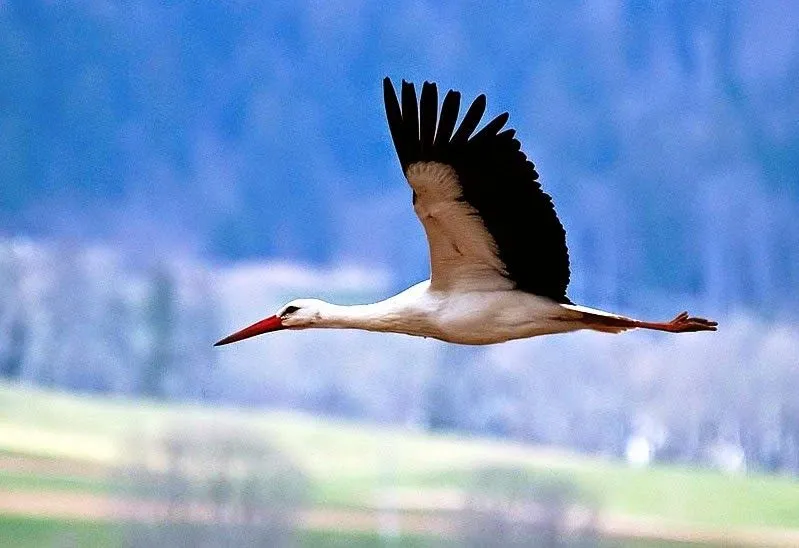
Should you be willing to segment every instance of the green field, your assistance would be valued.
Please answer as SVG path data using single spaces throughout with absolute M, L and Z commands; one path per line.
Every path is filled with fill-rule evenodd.
M 54 546 L 85 546 L 98 547 L 119 546 L 124 534 L 122 527 L 86 522 L 0 516 L 0 545 L 18 548 L 40 548 Z M 456 548 L 456 542 L 417 536 L 402 536 L 388 542 L 374 533 L 307 531 L 300 535 L 297 544 L 302 547 L 315 548 L 373 548 L 389 546 L 397 548 Z M 629 541 L 611 542 L 600 542 L 597 548 L 694 548 L 699 545 L 665 543 L 654 541 Z
M 130 400 L 84 397 L 0 385 L 0 458 L 13 462 L 22 457 L 24 465 L 0 466 L 0 490 L 11 493 L 23 491 L 109 493 L 117 490 L 122 479 L 101 472 L 121 467 L 129 457 L 132 444 L 170 432 L 240 432 L 242 436 L 266 440 L 292 462 L 308 479 L 311 503 L 319 507 L 372 508 L 380 493 L 391 492 L 433 494 L 468 488 L 477 469 L 507 469 L 538 482 L 567 484 L 602 512 L 701 527 L 799 529 L 799 482 L 790 479 L 757 475 L 730 476 L 715 472 L 661 466 L 647 469 L 633 469 L 622 464 L 539 447 L 453 436 L 439 436 L 287 413 L 165 405 Z M 22 521 L 7 518 L 0 526 L 0 537 L 19 527 L 46 531 L 48 522 Z M 85 523 L 76 529 L 75 535 L 107 534 L 107 530 Z
M 125 534 L 123 527 L 98 523 L 13 517 L 0 517 L 0 545 L 18 548 L 40 548 L 54 546 L 78 546 L 97 547 L 120 546 Z M 363 548 L 381 546 L 381 541 L 375 534 L 363 533 L 334 533 L 314 531 L 308 531 L 300 534 L 298 546 L 336 548 L 340 547 Z M 439 547 L 441 542 L 421 537 L 406 536 L 398 539 L 397 544 L 403 548 L 429 547 L 433 541 Z

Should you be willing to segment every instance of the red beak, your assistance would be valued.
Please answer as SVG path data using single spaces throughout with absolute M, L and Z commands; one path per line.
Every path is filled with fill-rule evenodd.
M 282 323 L 280 318 L 276 316 L 271 316 L 226 337 L 214 344 L 214 346 L 220 346 L 235 342 L 265 333 L 281 330 L 286 328 Z

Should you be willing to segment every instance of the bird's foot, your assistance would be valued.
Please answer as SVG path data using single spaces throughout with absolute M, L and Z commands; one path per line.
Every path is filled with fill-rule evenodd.
M 665 330 L 676 333 L 703 331 L 716 331 L 718 323 L 707 319 L 695 317 L 690 317 L 687 312 L 682 312 L 664 326 L 667 328 Z

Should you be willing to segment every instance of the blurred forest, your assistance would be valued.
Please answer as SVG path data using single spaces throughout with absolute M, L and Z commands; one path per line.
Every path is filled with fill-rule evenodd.
M 178 400 L 289 408 L 386 424 L 400 424 L 437 431 L 462 431 L 577 449 L 582 452 L 639 460 L 642 442 L 647 461 L 698 463 L 733 471 L 752 469 L 799 474 L 799 366 L 799 325 L 790 322 L 780 326 L 743 311 L 726 316 L 718 333 L 681 336 L 639 333 L 617 336 L 590 333 L 541 338 L 475 348 L 404 336 L 333 330 L 283 332 L 221 349 L 210 347 L 221 334 L 268 314 L 293 296 L 311 294 L 344 304 L 382 298 L 389 293 L 388 277 L 359 269 L 314 270 L 285 263 L 257 263 L 221 268 L 175 258 L 147 269 L 126 265 L 124 254 L 104 248 L 65 249 L 17 240 L 0 244 L 0 374 L 9 379 L 74 390 Z
M 256 2 L 215 3 L 6 0 L 0 8 L 0 373 L 9 379 L 83 391 L 294 408 L 435 430 L 462 430 L 625 458 L 636 446 L 656 460 L 707 464 L 731 470 L 750 468 L 799 475 L 799 222 L 799 31 L 781 2 L 673 3 L 593 0 L 556 8 L 509 6 L 502 17 L 454 5 L 403 4 L 390 12 L 366 1 L 290 8 Z M 719 333 L 672 338 L 643 333 L 617 337 L 581 334 L 474 349 L 394 336 L 344 332 L 283 333 L 219 352 L 209 345 L 231 329 L 264 316 L 291 297 L 310 295 L 348 303 L 380 298 L 427 276 L 427 248 L 390 143 L 381 104 L 380 79 L 386 75 L 458 88 L 467 96 L 486 91 L 492 114 L 507 109 L 565 224 L 572 262 L 571 299 L 632 314 L 669 316 L 684 309 L 722 321 Z
M 490 114 L 508 109 L 524 149 L 533 159 L 567 229 L 574 269 L 571 296 L 596 305 L 641 303 L 648 292 L 702 294 L 713 310 L 751 304 L 764 312 L 794 310 L 799 292 L 799 94 L 799 31 L 782 2 L 673 3 L 595 0 L 548 8 L 512 3 L 494 13 L 457 5 L 415 3 L 386 8 L 355 0 L 326 8 L 313 2 L 299 6 L 243 1 L 226 4 L 142 1 L 131 5 L 95 0 L 63 3 L 9 0 L 0 3 L 0 174 L 0 231 L 108 241 L 144 258 L 178 248 L 222 260 L 277 257 L 320 265 L 345 259 L 395 272 L 399 287 L 427 276 L 425 244 L 389 139 L 380 92 L 381 78 L 437 81 L 442 89 L 457 87 L 467 97 L 487 92 Z

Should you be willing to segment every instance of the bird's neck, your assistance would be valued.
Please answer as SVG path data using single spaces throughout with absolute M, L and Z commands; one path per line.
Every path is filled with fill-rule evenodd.
M 340 305 L 330 304 L 326 305 L 315 327 L 346 328 L 385 332 L 403 332 L 416 331 L 417 324 L 421 323 L 419 318 L 404 307 L 399 307 L 389 301 L 382 301 L 374 304 L 356 305 Z
M 373 328 L 381 325 L 386 318 L 386 312 L 385 307 L 379 306 L 383 303 L 373 303 L 375 304 L 352 305 L 346 305 L 330 304 L 326 305 L 320 317 L 318 327 L 346 328 L 365 329 L 378 330 Z

